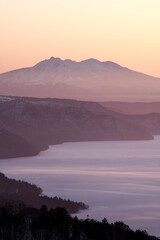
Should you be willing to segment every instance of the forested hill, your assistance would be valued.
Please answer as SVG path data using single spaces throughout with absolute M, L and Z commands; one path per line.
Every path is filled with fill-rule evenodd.
M 79 220 L 77 217 L 73 218 L 70 216 L 64 208 L 59 208 L 48 210 L 46 206 L 42 206 L 40 210 L 25 208 L 21 209 L 15 214 L 5 208 L 0 209 L 0 239 L 9 240 L 158 240 L 158 238 L 148 235 L 146 231 L 136 230 L 138 231 L 132 231 L 129 226 L 120 221 L 109 225 L 108 221 L 104 218 L 101 223 L 93 219 Z
M 130 122 L 126 116 L 122 117 L 109 110 L 97 103 L 62 99 L 43 99 L 19 97 L 10 97 L 0 96 L 0 130 L 4 133 L 4 137 L 0 137 L 0 146 L 3 145 L 3 149 L 0 148 L 0 159 L 4 158 L 22 156 L 34 155 L 39 152 L 45 149 L 50 145 L 64 142 L 87 141 L 137 140 L 146 140 L 153 139 L 152 134 L 147 129 L 132 122 Z M 20 140 L 22 138 L 23 148 L 18 143 L 18 135 Z M 9 140 L 4 141 L 5 137 Z M 13 141 L 13 136 L 15 137 L 15 141 Z M 13 145 L 9 144 L 7 143 L 13 143 Z M 7 135 L 8 132 L 8 139 Z
M 56 208 L 57 206 L 61 207 L 65 207 L 69 213 L 74 213 L 80 211 L 78 210 L 89 208 L 83 203 L 79 202 L 75 202 L 68 200 L 66 200 L 56 197 L 51 198 L 51 197 L 44 196 L 43 193 L 42 189 L 36 186 L 37 185 L 30 184 L 24 181 L 19 181 L 12 179 L 7 178 L 4 174 L 0 173 L 0 207 L 4 207 L 9 206 L 12 210 L 16 212 L 19 205 L 24 206 L 22 205 L 29 207 L 40 208 L 44 203 L 49 209 L 52 208 Z

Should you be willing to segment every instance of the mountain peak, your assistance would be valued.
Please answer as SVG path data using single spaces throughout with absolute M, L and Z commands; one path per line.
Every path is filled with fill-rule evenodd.
M 64 61 L 59 58 L 56 58 L 52 56 L 50 59 L 46 59 L 38 63 L 34 66 L 34 68 L 39 69 L 43 69 L 43 68 L 57 64 L 60 64 Z
M 97 64 L 101 63 L 99 60 L 92 58 L 87 59 L 80 62 L 82 63 L 95 64 L 96 64 L 99 63 Z
M 57 58 L 52 56 L 48 59 L 46 59 L 36 64 L 35 66 L 48 65 L 58 64 L 65 63 L 74 63 L 81 64 L 81 63 L 89 65 L 100 64 L 106 64 L 109 68 L 113 67 L 111 68 L 117 67 L 115 68 L 120 68 L 122 67 L 118 64 L 111 61 L 105 61 L 103 62 L 98 60 L 94 58 L 90 58 L 85 60 L 79 61 L 74 61 L 70 59 L 68 59 L 62 60 L 61 58 Z
M 53 61 L 51 62 L 55 61 L 53 62 L 59 62 L 64 61 L 60 58 L 56 58 L 52 56 L 51 58 L 46 61 Z

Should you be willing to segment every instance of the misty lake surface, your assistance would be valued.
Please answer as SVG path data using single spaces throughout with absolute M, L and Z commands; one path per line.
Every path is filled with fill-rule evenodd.
M 0 161 L 0 171 L 4 173 L 8 176 L 17 179 L 25 180 L 31 183 L 35 183 L 43 189 L 45 194 L 49 196 L 56 196 L 77 201 L 83 201 L 91 207 L 81 212 L 77 216 L 80 218 L 86 218 L 88 214 L 90 218 L 101 220 L 106 217 L 109 222 L 119 221 L 123 221 L 133 229 L 147 230 L 149 234 L 154 234 L 160 237 L 160 136 L 155 136 L 155 140 L 143 141 L 122 141 L 90 142 L 66 143 L 52 146 L 46 151 L 41 152 L 38 156 L 9 159 Z

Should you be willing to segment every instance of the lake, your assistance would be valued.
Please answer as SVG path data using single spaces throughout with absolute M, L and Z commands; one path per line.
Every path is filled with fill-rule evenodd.
M 77 201 L 83 201 L 91 207 L 81 212 L 77 216 L 80 218 L 94 218 L 100 220 L 106 217 L 109 222 L 119 221 L 123 221 L 133 229 L 145 229 L 150 234 L 160 236 L 160 136 L 155 136 L 154 140 L 144 141 L 118 141 L 96 142 L 88 142 L 66 143 L 59 145 L 52 146 L 46 151 L 41 152 L 38 156 L 9 159 L 0 161 L 0 171 L 4 173 L 8 176 L 17 179 L 25 180 L 31 183 L 34 183 L 42 188 L 47 196 L 56 196 Z

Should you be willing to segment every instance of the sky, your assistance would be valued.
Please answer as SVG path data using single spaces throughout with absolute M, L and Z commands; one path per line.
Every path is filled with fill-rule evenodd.
M 160 26 L 160 0 L 0 0 L 0 27 L 1 31 L 0 42 L 0 73 L 20 68 L 32 66 L 39 62 L 52 56 L 64 59 L 70 59 L 78 61 L 90 58 L 95 58 L 101 61 L 112 61 L 129 68 L 135 70 L 154 76 L 160 77 Z

